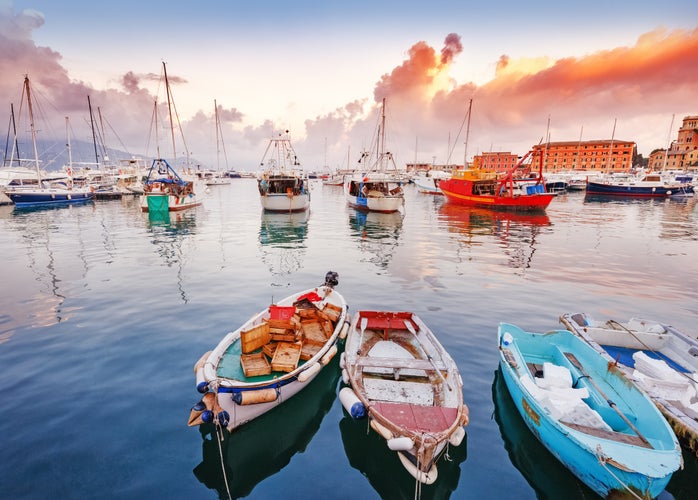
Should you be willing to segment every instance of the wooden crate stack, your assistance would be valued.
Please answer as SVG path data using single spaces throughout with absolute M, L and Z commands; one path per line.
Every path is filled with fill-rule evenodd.
M 268 375 L 273 371 L 290 372 L 296 369 L 300 360 L 306 361 L 312 358 L 328 341 L 342 312 L 341 308 L 328 303 L 320 310 L 311 300 L 303 299 L 287 307 L 271 305 L 269 319 L 264 318 L 261 323 L 241 332 L 242 353 L 240 359 L 245 377 Z

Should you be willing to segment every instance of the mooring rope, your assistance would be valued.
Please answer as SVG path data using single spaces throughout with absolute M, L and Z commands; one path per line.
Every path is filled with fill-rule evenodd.
M 222 435 L 223 431 L 222 427 L 216 423 L 215 426 L 216 435 L 218 443 L 220 461 L 226 490 L 229 499 L 232 499 L 229 486 L 223 457 L 222 446 L 221 442 L 223 439 Z M 220 430 L 220 435 L 218 434 Z
M 600 463 L 618 482 L 620 484 L 633 496 L 639 500 L 643 500 L 642 497 L 637 494 L 626 484 L 613 472 L 611 468 L 608 467 L 605 459 L 604 458 L 599 445 L 597 445 L 597 457 Z

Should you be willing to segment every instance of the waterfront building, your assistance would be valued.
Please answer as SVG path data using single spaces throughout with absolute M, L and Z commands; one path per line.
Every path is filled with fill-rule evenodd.
M 552 142 L 533 146 L 533 164 L 537 166 L 542 154 L 543 160 L 543 171 L 548 172 L 590 171 L 607 172 L 627 172 L 631 171 L 636 153 L 636 142 L 620 140 L 592 140 L 590 141 L 574 141 Z
M 649 168 L 652 170 L 687 170 L 698 171 L 698 116 L 687 116 L 683 118 L 682 126 L 679 128 L 676 140 L 672 142 L 667 153 L 667 149 L 656 149 L 650 154 L 649 161 Z

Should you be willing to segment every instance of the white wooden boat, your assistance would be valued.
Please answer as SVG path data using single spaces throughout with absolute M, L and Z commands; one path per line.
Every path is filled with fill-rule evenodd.
M 468 422 L 468 407 L 463 403 L 462 381 L 456 364 L 424 322 L 412 312 L 360 311 L 354 317 L 346 340 L 345 351 L 340 358 L 343 380 L 348 386 L 341 389 L 339 397 L 346 411 L 354 418 L 368 417 L 372 429 L 385 439 L 389 448 L 397 453 L 404 467 L 418 482 L 431 485 L 437 478 L 437 462 L 448 445 L 459 446 L 465 437 L 464 427 Z
M 683 466 L 681 448 L 670 426 L 647 395 L 576 334 L 565 330 L 531 334 L 512 324 L 500 323 L 498 333 L 501 369 L 506 385 L 521 416 L 531 431 L 554 456 L 584 483 L 604 498 L 629 497 L 648 499 L 657 497 L 668 484 L 674 472 Z
M 692 451 L 698 455 L 698 341 L 670 326 L 655 321 L 637 318 L 622 323 L 614 320 L 598 321 L 586 313 L 563 314 L 559 320 L 568 329 L 583 339 L 615 366 L 621 370 L 648 394 L 664 415 L 681 441 Z
M 278 406 L 306 387 L 326 367 L 337 352 L 337 344 L 348 328 L 348 307 L 343 297 L 333 288 L 338 284 L 336 272 L 328 272 L 323 285 L 295 293 L 261 310 L 235 330 L 227 334 L 213 350 L 204 354 L 194 367 L 197 389 L 204 397 L 191 410 L 189 426 L 214 423 L 231 431 Z
M 286 133 L 270 139 L 262 159 L 261 164 L 264 169 L 258 177 L 258 187 L 262 206 L 264 210 L 278 212 L 294 212 L 308 210 L 310 206 L 310 192 L 309 179 L 300 169 L 300 165 L 296 153 L 291 144 L 287 130 Z

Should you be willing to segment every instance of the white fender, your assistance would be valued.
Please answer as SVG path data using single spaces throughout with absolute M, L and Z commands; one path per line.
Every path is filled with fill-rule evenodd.
M 348 331 L 349 327 L 349 323 L 345 322 L 341 329 L 339 334 L 339 338 L 343 340 L 346 338 Z
M 344 352 L 342 352 L 340 356 L 340 358 L 339 365 L 341 369 L 344 369 L 346 365 L 346 353 Z
M 400 436 L 402 437 L 397 437 L 387 440 L 387 444 L 389 449 L 393 451 L 407 451 L 411 450 L 414 446 L 412 439 L 404 436 Z
M 345 385 L 349 385 L 350 381 L 349 379 L 349 375 L 346 369 L 342 369 L 342 380 Z
M 352 418 L 356 419 L 364 417 L 366 413 L 365 407 L 350 387 L 343 387 L 339 393 L 339 398 L 342 405 Z
M 203 365 L 197 367 L 195 372 L 196 376 L 196 385 L 197 387 L 202 383 L 206 382 L 204 375 L 204 369 Z
M 334 356 L 335 356 L 338 351 L 337 346 L 333 345 L 325 354 L 321 359 L 320 362 L 322 366 L 326 366 Z
M 213 351 L 209 351 L 205 353 L 204 353 L 195 364 L 193 370 L 195 374 L 196 372 L 199 367 L 204 365 L 207 359 L 211 353 Z
M 458 446 L 462 443 L 463 439 L 465 436 L 465 431 L 463 427 L 458 427 L 455 431 L 449 438 L 449 443 L 453 446 Z
M 315 363 L 310 367 L 299 374 L 297 378 L 299 382 L 303 383 L 314 377 L 317 373 L 321 370 L 322 366 L 320 363 Z

